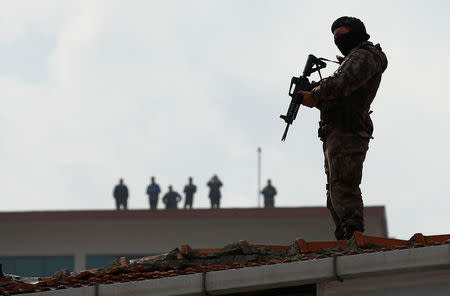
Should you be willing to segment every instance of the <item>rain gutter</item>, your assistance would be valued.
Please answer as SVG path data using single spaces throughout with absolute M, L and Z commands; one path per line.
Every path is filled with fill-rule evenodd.
M 343 256 L 279 264 L 268 265 L 229 270 L 178 276 L 166 278 L 104 285 L 93 287 L 72 288 L 45 292 L 31 293 L 22 295 L 47 296 L 123 296 L 127 295 L 138 296 L 150 295 L 154 296 L 179 295 L 220 295 L 277 288 L 298 286 L 326 281 L 343 280 L 353 278 L 360 278 L 372 275 L 384 275 L 419 270 L 450 269 L 450 245 L 434 246 Z

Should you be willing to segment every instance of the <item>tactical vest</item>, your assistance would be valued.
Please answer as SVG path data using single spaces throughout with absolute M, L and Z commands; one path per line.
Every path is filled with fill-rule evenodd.
M 322 141 L 325 140 L 329 133 L 336 128 L 344 132 L 354 133 L 364 138 L 372 138 L 373 128 L 373 124 L 370 115 L 373 112 L 368 110 L 371 102 L 367 101 L 369 94 L 370 88 L 361 87 L 348 96 L 327 101 L 319 102 L 318 107 L 320 111 L 319 136 Z M 375 46 L 368 46 L 364 42 L 360 47 L 369 51 L 380 64 L 380 71 L 379 75 L 375 75 L 368 81 L 368 85 L 376 85 L 375 94 L 381 79 L 382 68 L 380 59 L 374 51 L 377 45 Z
M 364 102 L 361 98 L 360 90 L 357 90 L 348 97 L 322 102 L 319 104 L 320 116 L 319 129 L 318 134 L 322 141 L 325 140 L 329 133 L 336 128 L 344 132 L 353 133 L 357 134 L 364 138 L 371 138 L 373 131 L 373 124 L 370 115 L 371 112 L 364 111 Z

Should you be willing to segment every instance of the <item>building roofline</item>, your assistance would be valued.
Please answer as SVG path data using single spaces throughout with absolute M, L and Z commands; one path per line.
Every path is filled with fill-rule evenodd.
M 310 217 L 329 217 L 329 210 L 325 207 L 295 207 L 291 208 L 238 208 L 218 209 L 172 210 L 128 210 L 124 211 L 110 210 L 84 210 L 62 211 L 41 211 L 19 212 L 0 212 L 0 222 L 54 221 L 89 220 L 124 220 L 147 219 L 172 219 L 215 218 L 219 219 L 226 218 L 287 218 Z M 385 217 L 385 210 L 384 206 L 369 206 L 365 208 L 365 216 Z
M 145 295 L 203 295 L 207 292 L 216 295 L 288 287 L 317 283 L 321 281 L 362 277 L 370 275 L 382 275 L 387 273 L 416 271 L 417 270 L 447 269 L 450 261 L 450 245 L 442 245 L 380 252 L 320 259 L 244 268 L 193 274 L 166 278 L 102 285 L 95 287 L 84 286 L 80 288 L 32 293 L 36 296 L 48 296 L 109 295 L 132 295 L 136 296 Z

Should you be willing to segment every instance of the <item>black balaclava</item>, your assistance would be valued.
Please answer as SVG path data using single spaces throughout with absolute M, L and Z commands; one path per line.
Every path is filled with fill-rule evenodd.
M 371 37 L 367 33 L 364 25 L 361 20 L 354 17 L 343 16 L 339 18 L 333 22 L 331 29 L 332 33 L 334 33 L 335 29 L 345 26 L 349 28 L 349 32 L 341 35 L 335 39 L 335 43 L 338 48 L 344 56 L 349 55 L 350 51 L 361 43 L 368 40 Z

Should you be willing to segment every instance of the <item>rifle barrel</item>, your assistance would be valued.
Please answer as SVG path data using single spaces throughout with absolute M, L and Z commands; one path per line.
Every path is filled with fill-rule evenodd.
M 290 124 L 288 122 L 287 124 L 281 140 L 284 141 L 286 140 L 284 139 L 286 139 Z

